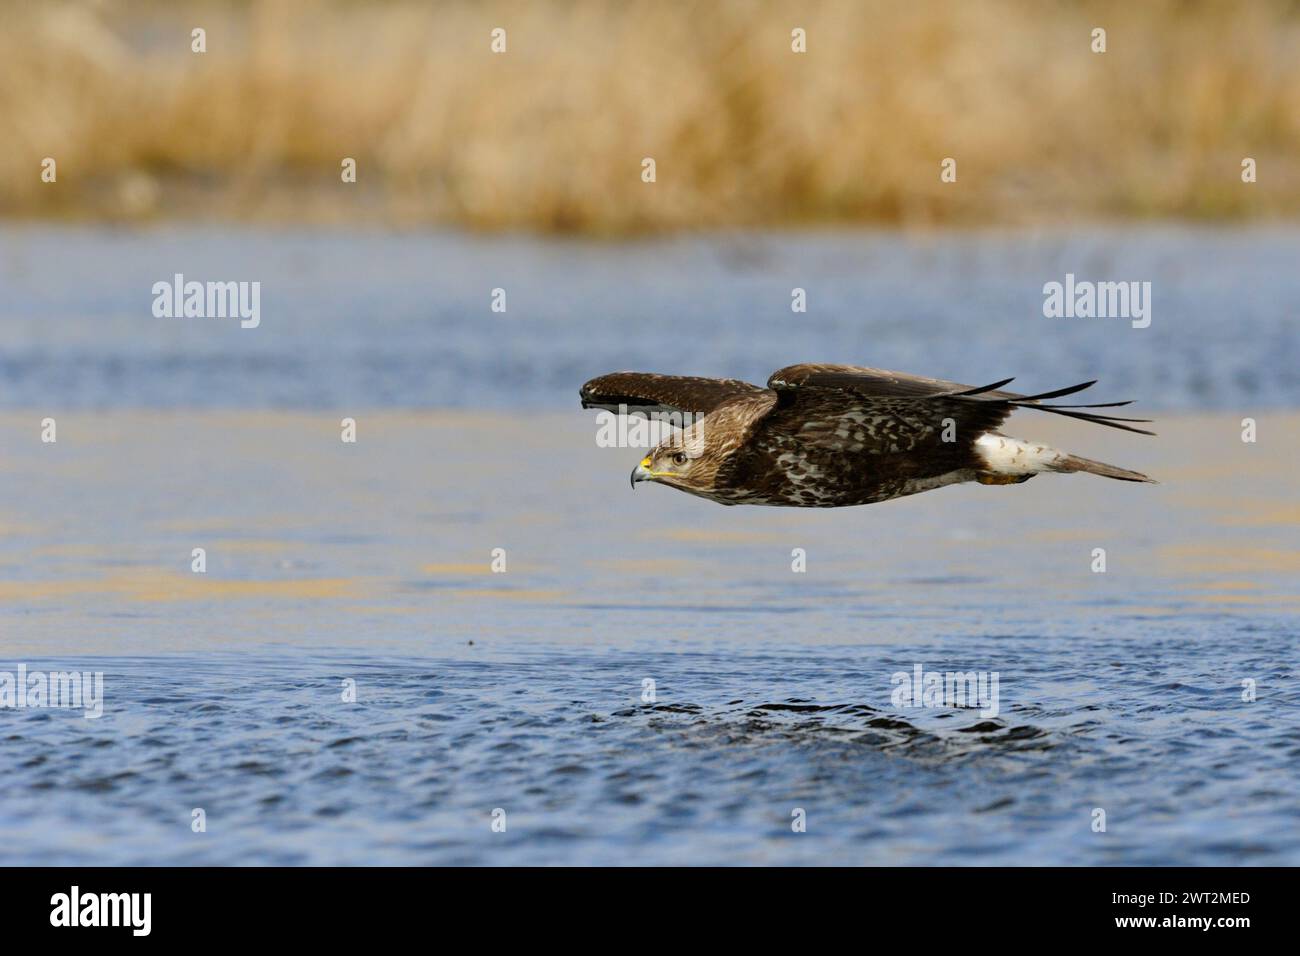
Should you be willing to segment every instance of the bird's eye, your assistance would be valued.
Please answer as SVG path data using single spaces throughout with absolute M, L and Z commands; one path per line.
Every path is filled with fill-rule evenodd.
M 687 460 L 687 455 L 681 452 L 673 454 L 672 459 L 673 463 L 678 466 L 682 466 L 686 464 Z

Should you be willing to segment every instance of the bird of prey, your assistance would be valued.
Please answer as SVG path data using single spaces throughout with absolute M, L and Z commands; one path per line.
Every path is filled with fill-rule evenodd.
M 836 507 L 874 503 L 967 481 L 993 485 L 1020 483 L 1042 472 L 1084 472 L 1126 481 L 1151 482 L 1145 475 L 1002 434 L 999 428 L 1016 408 L 1036 409 L 1147 435 L 1155 434 L 1125 423 L 1150 421 L 1104 415 L 1082 409 L 1113 408 L 1130 402 L 1077 405 L 1041 404 L 1081 391 L 1094 381 L 1029 396 L 1001 390 L 1011 379 L 977 387 L 874 368 L 803 363 L 773 372 L 765 389 L 739 380 L 622 372 L 595 377 L 579 390 L 583 407 L 654 417 L 673 412 L 691 422 L 652 450 L 633 470 L 630 482 L 652 481 L 727 505 L 746 504 L 804 507 Z

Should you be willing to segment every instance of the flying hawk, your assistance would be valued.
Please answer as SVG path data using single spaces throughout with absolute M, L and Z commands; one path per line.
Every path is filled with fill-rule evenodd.
M 694 420 L 648 454 L 633 471 L 630 482 L 653 481 L 727 505 L 748 504 L 805 507 L 835 507 L 873 503 L 971 480 L 990 485 L 1020 483 L 1041 472 L 1085 472 L 1126 481 L 1151 482 L 1145 475 L 1002 434 L 997 430 L 1015 408 L 1032 408 L 1148 435 L 1155 434 L 1123 423 L 1149 421 L 1108 416 L 1080 410 L 1121 406 L 1130 402 L 1083 405 L 1047 405 L 1040 402 L 1080 392 L 1094 381 L 1030 396 L 999 390 L 1013 379 L 976 387 L 873 368 L 803 363 L 774 372 L 764 389 L 739 380 L 618 372 L 592 379 L 579 390 L 583 406 L 652 417 L 671 412 Z

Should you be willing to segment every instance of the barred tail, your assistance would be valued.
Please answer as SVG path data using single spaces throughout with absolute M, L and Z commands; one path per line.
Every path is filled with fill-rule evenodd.
M 1051 470 L 1065 473 L 1080 472 L 1085 472 L 1119 480 L 1139 482 L 1159 483 L 1144 474 L 1074 455 L 1066 455 L 1063 459 L 1055 463 Z
M 987 479 L 1002 478 L 1024 480 L 1033 475 L 1046 472 L 1065 473 L 1090 473 L 1119 480 L 1156 483 L 1146 475 L 1071 454 L 1042 443 L 1027 441 L 995 433 L 985 433 L 976 440 L 974 449 L 984 477 L 980 479 L 983 483 L 999 484 L 1008 482 Z

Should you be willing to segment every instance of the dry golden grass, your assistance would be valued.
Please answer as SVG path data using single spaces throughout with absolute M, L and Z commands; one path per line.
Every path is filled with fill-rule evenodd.
M 233 219 L 424 223 L 613 234 L 657 229 L 819 223 L 1021 222 L 1084 216 L 1288 217 L 1300 211 L 1300 8 L 1295 3 L 1145 2 L 1050 3 L 1045 0 L 835 0 L 798 4 L 741 0 L 692 3 L 580 0 L 349 3 L 255 2 L 234 5 L 46 2 L 0 6 L 0 213 L 140 220 L 175 215 Z M 506 55 L 489 52 L 489 32 L 498 25 L 509 31 Z M 1239 163 L 1247 155 L 1259 162 L 1259 183 L 1242 184 Z M 340 183 L 340 160 L 358 160 L 359 184 Z M 206 28 L 208 53 L 190 53 L 190 28 Z M 940 183 L 940 160 L 958 159 L 958 183 Z M 1089 50 L 1092 27 L 1108 30 L 1108 53 Z M 808 53 L 791 53 L 790 30 L 807 29 Z M 40 162 L 58 160 L 58 184 L 40 182 Z M 656 159 L 658 182 L 641 183 L 641 159 Z

